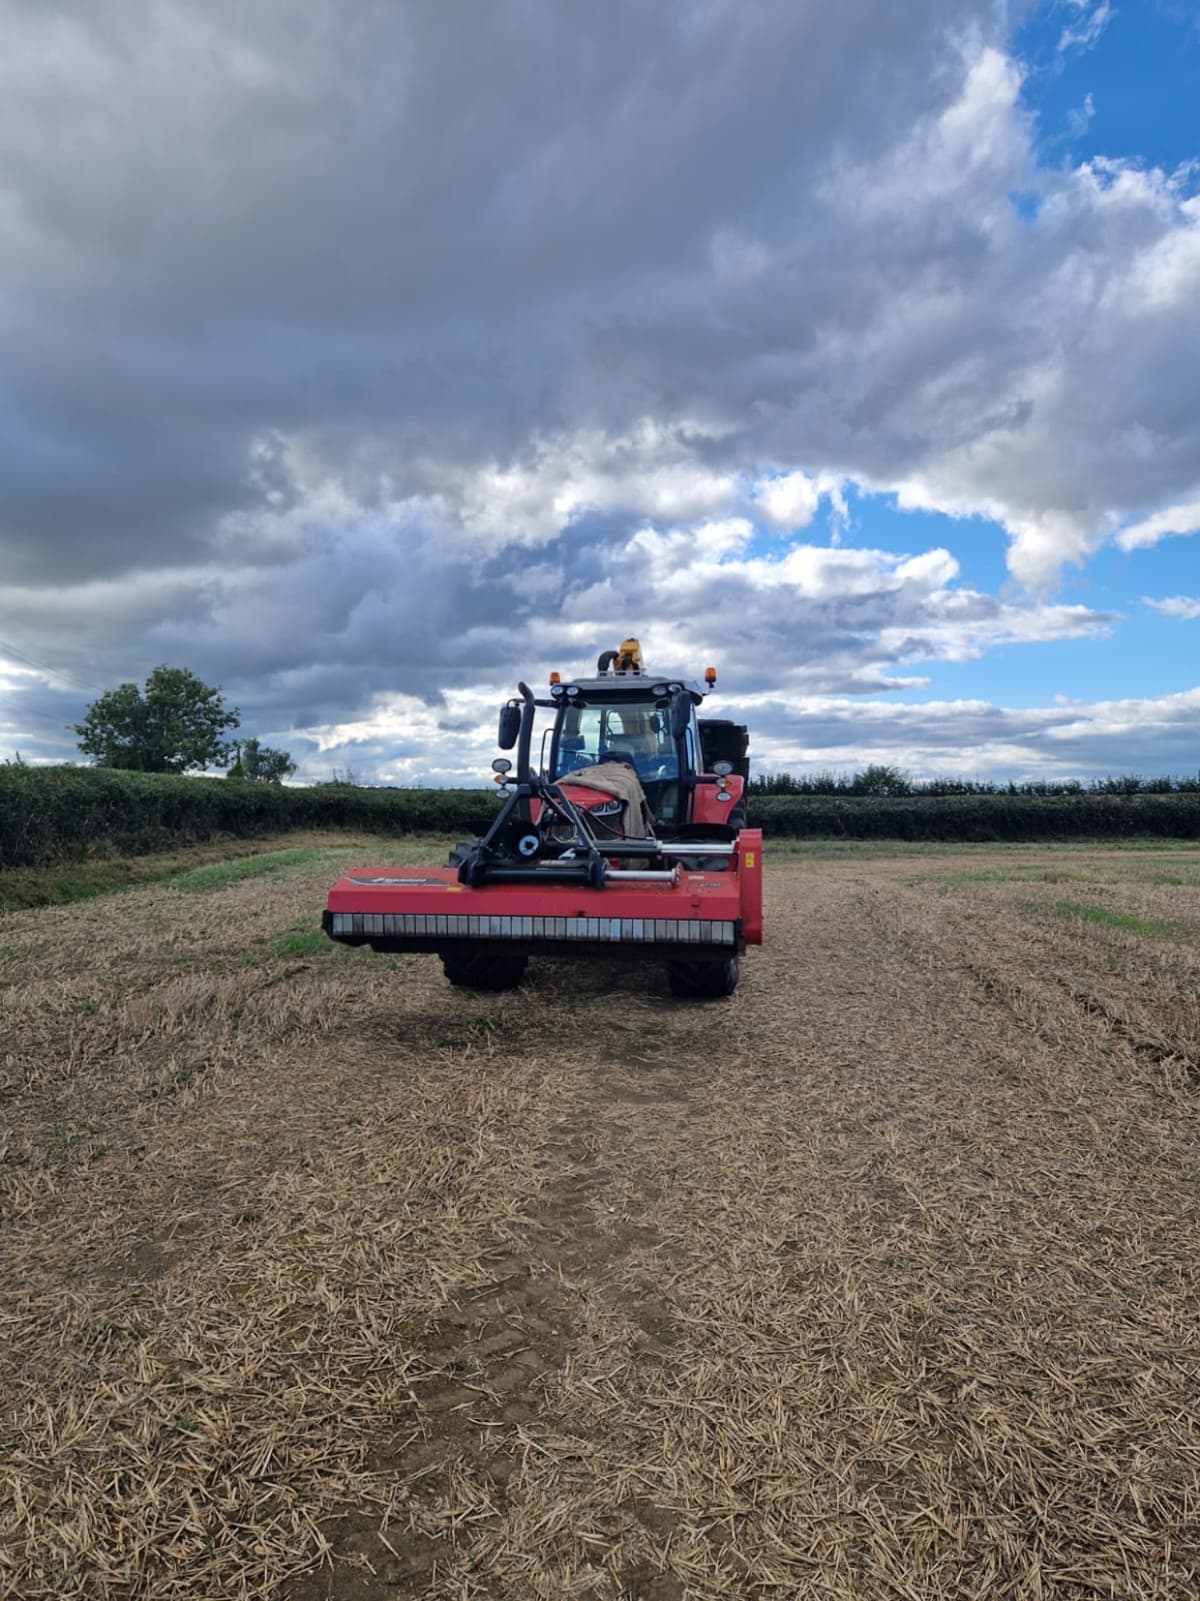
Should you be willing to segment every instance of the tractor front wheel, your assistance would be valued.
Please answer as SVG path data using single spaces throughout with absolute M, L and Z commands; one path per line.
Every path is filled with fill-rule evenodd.
M 668 981 L 673 994 L 682 998 L 705 999 L 726 997 L 733 993 L 739 981 L 739 964 L 736 957 L 709 961 L 675 961 L 667 964 Z
M 476 953 L 442 952 L 441 959 L 446 978 L 452 986 L 479 991 L 496 992 L 514 988 L 522 981 L 528 959 L 523 956 L 498 956 Z

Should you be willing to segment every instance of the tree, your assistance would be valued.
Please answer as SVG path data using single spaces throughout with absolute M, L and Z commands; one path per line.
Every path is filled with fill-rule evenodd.
M 235 757 L 227 773 L 227 777 L 259 782 L 279 783 L 296 771 L 296 764 L 288 752 L 263 745 L 255 736 L 234 744 Z
M 855 775 L 851 785 L 854 794 L 888 796 L 905 796 L 911 793 L 911 784 L 898 767 L 882 764 L 871 764 Z
M 99 766 L 146 772 L 182 773 L 191 769 L 226 765 L 232 747 L 221 738 L 225 730 L 239 727 L 238 710 L 227 711 L 219 691 L 205 684 L 187 669 L 159 666 L 148 675 L 143 692 L 135 683 L 125 683 L 103 695 L 89 706 L 82 723 L 75 726 L 80 750 L 93 758 Z

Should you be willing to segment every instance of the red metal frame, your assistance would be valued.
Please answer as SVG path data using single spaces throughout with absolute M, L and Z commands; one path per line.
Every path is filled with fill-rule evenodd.
M 718 786 L 710 783 L 695 785 L 691 820 L 695 824 L 727 824 L 730 815 L 744 796 L 744 780 L 738 775 L 730 774 L 725 781 L 725 788 L 731 799 L 722 801 L 718 799 Z
M 727 869 L 699 871 L 681 866 L 674 882 L 614 880 L 598 891 L 585 886 L 495 885 L 473 888 L 460 884 L 456 867 L 363 867 L 350 869 L 332 886 L 328 901 L 329 913 L 531 917 L 572 917 L 740 922 L 742 944 L 762 943 L 761 831 L 743 830 Z
M 760 829 L 746 828 L 740 832 L 737 843 L 736 870 L 741 892 L 741 913 L 743 925 L 743 938 L 747 944 L 762 944 L 763 922 L 762 834 Z

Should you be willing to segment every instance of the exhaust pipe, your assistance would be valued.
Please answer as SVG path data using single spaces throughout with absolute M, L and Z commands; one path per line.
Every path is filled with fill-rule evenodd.
M 528 685 L 520 681 L 517 686 L 523 700 L 522 712 L 517 751 L 517 782 L 528 783 L 532 777 L 531 766 L 531 752 L 533 725 L 536 713 L 536 705 L 534 696 Z

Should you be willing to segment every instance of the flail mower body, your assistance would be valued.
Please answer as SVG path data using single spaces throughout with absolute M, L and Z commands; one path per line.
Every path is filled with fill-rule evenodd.
M 626 640 L 619 651 L 601 655 L 596 676 L 563 684 L 553 674 L 549 699 L 537 699 L 525 684 L 500 713 L 500 747 L 517 749 L 517 760 L 494 762 L 505 803 L 486 836 L 459 844 L 445 867 L 368 867 L 349 870 L 332 888 L 322 925 L 335 941 L 387 951 L 437 952 L 452 983 L 479 989 L 504 989 L 520 981 L 529 955 L 596 956 L 664 962 L 675 993 L 699 997 L 730 994 L 738 981 L 738 956 L 762 939 L 762 834 L 745 826 L 746 733 L 728 722 L 706 725 L 694 715 L 706 689 L 643 672 L 637 641 Z M 531 762 L 534 722 L 539 706 L 555 713 L 544 735 L 540 771 Z M 703 773 L 703 749 L 729 751 Z

